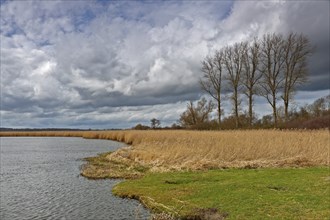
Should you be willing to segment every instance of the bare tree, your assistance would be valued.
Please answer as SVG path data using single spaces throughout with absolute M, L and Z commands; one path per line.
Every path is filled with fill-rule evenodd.
M 221 117 L 222 113 L 221 104 L 222 99 L 221 95 L 222 89 L 223 73 L 222 75 L 223 69 L 223 62 L 224 56 L 223 51 L 219 50 L 217 50 L 213 58 L 209 57 L 206 57 L 204 61 L 202 61 L 202 69 L 203 75 L 200 81 L 200 82 L 202 89 L 206 92 L 216 101 L 217 105 L 218 121 L 219 127 L 220 129 L 221 123 Z
M 307 106 L 307 109 L 313 117 L 318 117 L 323 116 L 330 113 L 330 95 L 327 95 L 327 96 L 320 98 L 316 100 L 311 104 Z
M 151 128 L 153 128 L 154 129 L 159 127 L 161 123 L 160 120 L 159 120 L 155 118 L 154 118 L 150 120 L 151 124 Z
M 258 84 L 262 76 L 261 72 L 259 71 L 260 59 L 260 44 L 257 38 L 255 38 L 252 44 L 248 45 L 243 56 L 244 60 L 243 59 L 244 69 L 242 76 L 242 83 L 245 89 L 244 88 L 243 92 L 246 96 L 248 100 L 248 117 L 249 115 L 248 122 L 250 127 L 252 126 L 253 114 L 253 96 L 257 94 L 258 86 Z
M 230 87 L 232 91 L 231 99 L 233 104 L 233 108 L 235 120 L 236 128 L 240 127 L 239 126 L 239 105 L 240 107 L 239 91 L 241 83 L 241 78 L 243 70 L 243 55 L 245 52 L 247 45 L 246 43 L 240 42 L 242 43 L 237 43 L 230 47 L 228 45 L 224 50 L 224 63 L 226 68 L 227 74 L 227 79 L 229 83 Z
M 299 35 L 294 33 L 290 33 L 285 40 L 284 45 L 284 77 L 283 94 L 281 97 L 284 102 L 284 108 L 285 120 L 288 121 L 288 113 L 289 103 L 292 97 L 297 85 L 307 82 L 307 72 L 308 74 L 307 65 L 307 60 L 308 56 L 312 53 L 312 48 L 310 44 L 309 39 L 305 36 L 301 34 Z
M 212 112 L 214 108 L 214 104 L 210 101 L 209 102 L 204 98 L 203 98 L 197 103 L 196 107 L 191 100 L 187 105 L 187 110 L 180 115 L 180 120 L 179 118 L 180 124 L 184 127 L 192 127 L 203 123 L 209 121 L 209 116 L 211 112 Z
M 273 113 L 274 127 L 277 127 L 278 118 L 277 115 L 277 105 L 278 95 L 280 90 L 283 86 L 283 82 L 284 78 L 282 73 L 285 59 L 284 58 L 284 41 L 282 35 L 272 34 L 265 34 L 261 42 L 261 53 L 260 62 L 261 66 L 260 69 L 263 75 L 261 85 L 262 89 L 261 91 L 261 95 L 264 96 L 273 109 Z
M 219 128 L 221 124 L 223 91 L 224 82 L 228 82 L 228 88 L 231 92 L 231 98 L 233 109 L 233 116 L 236 128 L 240 127 L 240 117 L 239 113 L 241 101 L 240 97 L 241 91 L 247 97 L 248 107 L 248 123 L 251 128 L 254 116 L 253 109 L 254 96 L 259 95 L 263 96 L 271 106 L 273 111 L 273 124 L 276 128 L 279 122 L 278 109 L 278 100 L 280 97 L 284 101 L 283 114 L 287 122 L 289 115 L 289 106 L 295 90 L 297 86 L 307 81 L 307 58 L 313 51 L 307 36 L 290 33 L 286 38 L 279 34 L 272 34 L 265 34 L 261 40 L 255 38 L 251 45 L 247 42 L 240 42 L 217 51 L 212 57 L 206 57 L 202 62 L 202 69 L 203 75 L 200 80 L 201 88 L 211 96 L 216 102 Z M 189 107 L 193 107 L 192 102 Z

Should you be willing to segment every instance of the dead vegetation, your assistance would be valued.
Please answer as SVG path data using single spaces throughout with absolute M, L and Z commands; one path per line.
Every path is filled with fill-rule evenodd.
M 117 158 L 125 161 L 130 160 L 145 165 L 151 166 L 151 169 L 156 171 L 169 170 L 180 170 L 189 169 L 194 170 L 235 167 L 242 168 L 301 166 L 329 165 L 329 130 L 308 131 L 252 130 L 250 131 L 220 131 L 222 132 L 201 131 L 127 131 L 112 133 L 111 139 L 122 141 L 133 145 L 131 149 L 121 149 L 112 154 L 107 156 L 108 159 Z
M 100 154 L 98 156 L 85 158 L 88 163 L 82 165 L 81 174 L 83 176 L 90 179 L 100 179 L 111 178 L 115 179 L 117 178 L 134 179 L 139 178 L 144 175 L 144 173 L 149 169 L 146 167 L 144 167 L 137 163 L 130 161 L 118 160 L 115 158 L 109 160 L 109 159 L 106 157 L 112 153 L 111 152 Z
M 277 167 L 288 167 L 315 166 L 324 165 L 329 166 L 330 136 L 329 130 L 247 130 L 217 131 L 157 130 L 141 131 L 125 130 L 123 131 L 54 132 L 43 132 L 17 133 L 1 132 L 0 136 L 63 136 L 105 139 L 124 142 L 132 146 L 122 148 L 108 155 L 103 155 L 101 163 L 98 160 L 99 167 L 104 167 L 107 160 L 113 164 L 121 164 L 121 170 L 128 169 L 137 173 L 147 170 L 159 172 L 173 170 L 197 170 L 227 168 L 233 167 L 240 168 Z M 90 170 L 92 173 L 97 171 Z

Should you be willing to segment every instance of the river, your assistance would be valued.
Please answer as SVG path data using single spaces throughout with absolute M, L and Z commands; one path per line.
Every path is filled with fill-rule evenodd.
M 48 219 L 63 219 L 82 220 L 86 219 L 97 220 L 115 219 L 113 220 L 146 219 L 150 216 L 149 211 L 143 208 L 138 201 L 119 198 L 112 195 L 111 190 L 113 186 L 119 182 L 119 180 L 89 180 L 79 175 L 81 165 L 86 162 L 81 160 L 82 158 L 96 155 L 99 153 L 115 150 L 123 145 L 121 143 L 105 140 L 96 140 L 79 138 L 57 137 L 1 137 L 0 140 L 0 178 L 0 220 Z

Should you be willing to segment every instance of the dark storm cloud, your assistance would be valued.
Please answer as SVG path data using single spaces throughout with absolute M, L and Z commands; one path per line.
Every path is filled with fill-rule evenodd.
M 319 41 L 316 37 L 315 39 L 314 37 L 313 42 L 315 46 L 314 53 L 311 58 L 310 56 L 309 63 L 309 81 L 305 86 L 301 86 L 300 89 L 310 91 L 325 90 L 330 88 L 330 75 L 329 71 L 330 67 L 329 64 L 330 56 L 329 47 L 330 49 L 329 38 L 326 40 L 321 38 Z
M 329 2 L 325 1 L 310 1 L 305 3 L 294 2 L 292 3 L 288 2 L 288 11 L 289 13 L 291 8 L 297 8 L 294 13 L 291 14 L 287 13 L 286 17 L 287 21 L 286 31 L 291 31 L 305 34 L 310 40 L 311 44 L 314 48 L 313 53 L 309 60 L 309 71 L 310 69 L 309 82 L 305 86 L 301 86 L 299 89 L 309 91 L 325 90 L 330 88 L 330 78 L 329 69 L 330 51 L 329 35 L 330 31 L 329 20 L 330 20 L 329 13 Z
M 155 105 L 171 103 L 175 103 L 181 100 L 195 100 L 198 98 L 198 94 L 196 94 L 196 88 L 191 88 L 189 93 L 189 88 L 185 88 L 187 91 L 183 91 L 176 86 L 172 88 L 172 92 L 168 92 L 164 95 L 163 93 L 157 93 L 149 95 L 140 95 L 138 94 L 128 95 L 118 92 L 111 92 L 109 93 L 105 92 L 101 92 L 96 95 L 85 89 L 77 88 L 82 100 L 88 100 L 88 103 L 83 104 L 75 107 L 78 109 L 82 108 L 87 109 L 90 107 L 93 109 L 105 107 L 135 106 Z

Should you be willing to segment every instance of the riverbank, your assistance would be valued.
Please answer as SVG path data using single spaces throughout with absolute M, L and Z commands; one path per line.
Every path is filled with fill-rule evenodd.
M 328 167 L 314 167 L 312 168 L 272 168 L 250 169 L 237 169 L 215 170 L 188 172 L 172 172 L 147 174 L 144 178 L 133 180 L 128 180 L 118 184 L 113 189 L 114 194 L 119 196 L 138 199 L 154 212 L 164 212 L 169 213 L 174 217 L 184 217 L 190 219 L 328 219 L 330 215 L 330 197 L 325 195 L 330 195 L 330 175 Z
M 323 219 L 330 215 L 329 207 L 330 201 L 323 196 L 329 194 L 329 130 L 305 131 L 251 130 L 247 131 L 110 131 L 80 132 L 48 132 L 28 134 L 18 133 L 11 135 L 34 136 L 71 136 L 87 138 L 106 139 L 124 142 L 130 145 L 111 153 L 102 154 L 96 157 L 87 158 L 87 164 L 83 167 L 82 175 L 89 178 L 121 178 L 132 179 L 119 184 L 114 189 L 114 193 L 119 196 L 139 199 L 144 204 L 155 212 L 165 212 L 177 217 L 188 217 L 198 219 L 207 216 L 218 219 L 226 218 L 230 219 L 269 218 L 306 218 Z

